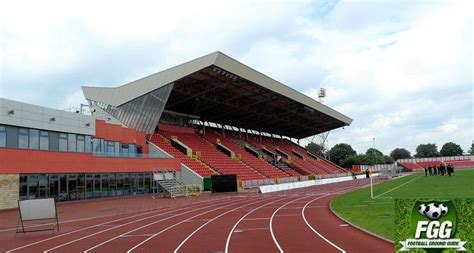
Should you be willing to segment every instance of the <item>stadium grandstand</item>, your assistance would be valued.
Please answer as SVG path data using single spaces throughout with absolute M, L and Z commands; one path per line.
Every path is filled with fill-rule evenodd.
M 236 175 L 244 186 L 246 181 L 255 181 L 262 184 L 305 180 L 309 178 L 348 175 L 346 170 L 317 155 L 310 153 L 299 145 L 298 140 L 352 124 L 352 119 L 321 103 L 219 52 L 210 54 L 115 88 L 82 86 L 83 93 L 89 104 L 90 115 L 84 114 L 82 108 L 75 112 L 66 112 L 27 104 L 1 98 L 0 133 L 0 156 L 5 162 L 0 171 L 14 193 L 2 191 L 2 195 L 9 196 L 1 208 L 15 207 L 18 199 L 57 197 L 62 201 L 150 193 L 165 185 L 155 185 L 154 178 L 156 173 L 172 173 L 176 183 L 201 185 L 204 189 L 208 189 L 211 175 Z

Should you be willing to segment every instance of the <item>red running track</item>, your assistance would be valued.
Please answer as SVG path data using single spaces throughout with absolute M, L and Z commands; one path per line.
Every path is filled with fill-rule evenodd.
M 54 234 L 41 232 L 15 236 L 11 229 L 0 230 L 0 251 L 15 252 L 167 252 L 319 252 L 393 252 L 393 245 L 350 226 L 339 226 L 345 222 L 335 216 L 329 209 L 330 200 L 339 194 L 361 187 L 367 186 L 368 180 L 363 179 L 268 194 L 240 194 L 220 195 L 202 198 L 198 201 L 185 203 L 178 206 L 167 206 L 128 213 L 120 213 L 83 219 L 71 220 L 62 224 L 60 233 Z M 86 201 L 81 208 L 88 208 Z M 133 197 L 127 201 L 133 201 Z M 80 206 L 76 204 L 76 209 Z

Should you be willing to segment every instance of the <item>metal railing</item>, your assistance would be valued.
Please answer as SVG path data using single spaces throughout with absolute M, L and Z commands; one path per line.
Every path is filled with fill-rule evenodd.
M 171 198 L 182 197 L 198 196 L 202 194 L 201 186 L 198 184 L 190 184 L 186 185 L 177 185 L 170 188 L 170 192 Z

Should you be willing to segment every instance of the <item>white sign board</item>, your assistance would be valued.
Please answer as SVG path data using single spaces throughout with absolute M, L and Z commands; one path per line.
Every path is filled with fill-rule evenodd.
M 344 177 L 331 178 L 312 180 L 296 182 L 279 184 L 273 185 L 268 185 L 260 186 L 259 188 L 261 193 L 264 193 L 281 191 L 300 188 L 308 187 L 316 185 L 321 185 L 334 183 L 353 180 L 352 176 L 342 176 Z M 357 179 L 365 178 L 365 175 L 357 175 Z M 378 172 L 371 175 L 374 176 L 378 176 Z
M 19 207 L 22 220 L 25 221 L 43 219 L 56 219 L 56 209 L 55 202 L 54 198 L 49 198 L 45 199 L 41 199 L 25 200 L 19 201 Z

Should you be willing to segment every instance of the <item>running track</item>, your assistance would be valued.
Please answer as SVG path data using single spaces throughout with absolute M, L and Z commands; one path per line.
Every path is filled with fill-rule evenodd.
M 104 216 L 99 216 L 61 224 L 61 233 L 42 232 L 16 235 L 11 229 L 0 230 L 0 251 L 15 252 L 142 252 L 279 252 L 393 252 L 393 245 L 345 224 L 330 211 L 329 206 L 331 199 L 338 195 L 368 185 L 368 180 L 358 180 L 268 194 L 234 194 L 219 198 L 207 198 L 202 201 L 179 206 L 157 208 L 144 211 Z

